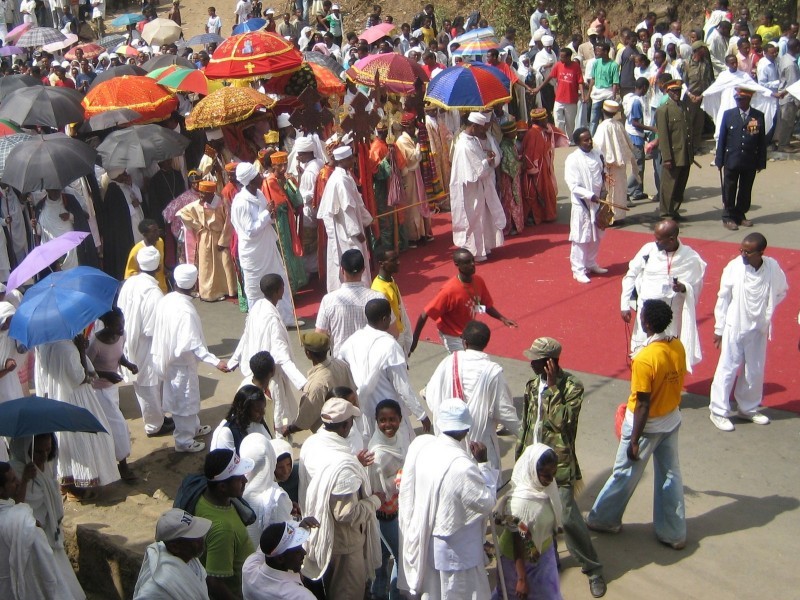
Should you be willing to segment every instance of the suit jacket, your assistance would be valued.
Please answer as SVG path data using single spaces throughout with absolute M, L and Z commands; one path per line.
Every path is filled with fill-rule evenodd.
M 656 125 L 659 141 L 659 147 L 663 162 L 672 161 L 675 167 L 688 167 L 692 165 L 694 158 L 693 140 L 691 138 L 690 129 L 684 107 L 670 99 L 656 110 Z
M 716 153 L 715 165 L 729 169 L 746 170 L 760 170 L 766 168 L 767 149 L 765 129 L 765 117 L 763 113 L 751 107 L 749 111 L 747 123 L 743 122 L 741 116 L 739 108 L 735 107 L 723 113 Z

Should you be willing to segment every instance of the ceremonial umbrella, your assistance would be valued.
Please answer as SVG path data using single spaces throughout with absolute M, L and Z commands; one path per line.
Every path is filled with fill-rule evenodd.
M 20 36 L 17 45 L 23 47 L 38 47 L 57 42 L 64 41 L 67 36 L 57 29 L 46 27 L 33 27 Z
M 193 93 L 206 96 L 212 92 L 223 87 L 220 81 L 209 80 L 206 76 L 204 72 L 197 69 L 190 69 L 178 67 L 170 72 L 162 74 L 156 78 L 159 84 L 174 91 Z
M 1 180 L 5 167 L 6 160 L 11 150 L 17 145 L 33 139 L 32 135 L 22 133 L 5 136 L 0 138 L 0 178 Z
M 368 56 L 359 60 L 346 71 L 347 78 L 358 84 L 374 88 L 376 72 L 380 78 L 380 85 L 390 92 L 405 95 L 413 93 L 418 79 L 424 83 L 428 81 L 428 76 L 419 64 L 406 57 L 396 53 L 389 53 Z
M 452 39 L 450 45 L 458 43 L 458 44 L 462 44 L 466 42 L 490 38 L 495 38 L 495 30 L 491 27 L 487 27 L 485 28 L 475 29 L 464 33 Z
M 486 71 L 498 78 L 506 89 L 510 92 L 511 88 L 511 81 L 505 72 L 498 68 L 483 62 L 476 61 L 469 63 L 469 68 L 481 69 Z
M 22 48 L 15 46 L 2 46 L 0 49 L 0 56 L 4 57 L 8 57 L 8 56 L 25 54 L 26 50 Z
M 87 118 L 106 111 L 121 108 L 128 108 L 137 112 L 142 116 L 134 122 L 141 124 L 157 122 L 168 118 L 178 106 L 178 101 L 174 94 L 162 87 L 154 80 L 145 76 L 124 76 L 111 79 L 91 88 L 86 95 L 82 102 Z
M 61 41 L 54 42 L 46 45 L 42 47 L 42 50 L 53 53 L 58 52 L 65 48 L 68 48 L 79 41 L 78 35 L 70 33 L 65 35 L 65 39 Z
M 21 133 L 21 129 L 14 123 L 8 120 L 4 119 L 0 119 L 0 137 Z
M 85 121 L 80 130 L 82 133 L 99 131 L 122 125 L 127 125 L 136 121 L 141 118 L 141 114 L 133 110 L 126 108 L 119 108 L 100 113 L 91 117 Z
M 93 171 L 97 154 L 88 144 L 60 133 L 54 133 L 41 136 L 36 136 L 13 147 L 6 158 L 0 181 L 24 193 L 50 189 L 62 189 L 77 179 Z M 18 136 L 9 136 L 5 138 L 0 138 L 1 142 Z
M 310 64 L 316 64 L 324 67 L 328 69 L 338 76 L 344 71 L 343 66 L 332 56 L 323 54 L 319 52 L 309 51 L 303 53 L 304 61 Z
M 175 157 L 184 153 L 189 144 L 190 140 L 176 132 L 156 124 L 136 125 L 113 132 L 107 136 L 97 149 L 102 165 L 106 171 L 116 169 L 140 168 L 144 169 L 155 163 Z
M 71 340 L 86 327 L 111 309 L 120 284 L 117 280 L 97 269 L 85 266 L 79 266 L 66 271 L 52 273 L 33 286 L 26 292 L 20 305 L 11 321 L 8 335 L 29 348 L 42 344 L 62 340 Z
M 186 45 L 190 46 L 197 45 L 207 45 L 212 43 L 216 43 L 218 44 L 223 41 L 223 38 L 217 34 L 211 33 L 205 33 L 194 36 L 187 41 Z
M 115 27 L 126 27 L 137 23 L 146 19 L 144 15 L 140 13 L 128 13 L 117 17 L 111 21 L 111 25 Z
M 43 86 L 42 80 L 28 75 L 11 75 L 9 76 L 0 77 L 0 102 L 8 95 L 15 90 L 28 87 Z
M 365 40 L 368 44 L 372 44 L 384 37 L 389 36 L 392 31 L 396 28 L 396 25 L 389 23 L 380 23 L 380 24 L 367 28 L 358 36 L 360 40 Z
M 233 28 L 232 33 L 236 35 L 239 34 L 256 31 L 263 29 L 267 22 L 264 18 L 252 18 L 242 23 L 238 24 Z
M 99 74 L 97 76 L 89 87 L 89 92 L 101 84 L 112 79 L 124 76 L 143 76 L 148 73 L 142 68 L 135 65 L 124 64 L 117 67 L 111 67 Z
M 156 69 L 171 65 L 175 65 L 187 68 L 196 69 L 196 65 L 186 58 L 171 54 L 163 54 L 150 59 L 141 66 L 146 72 L 150 72 Z
M 57 260 L 79 245 L 91 233 L 76 231 L 69 231 L 55 238 L 34 247 L 11 273 L 6 284 L 7 292 L 16 289 L 24 283 L 49 267 Z
M 471 65 L 448 67 L 435 76 L 429 83 L 424 100 L 442 108 L 477 111 L 484 110 L 498 104 L 508 102 L 511 97 L 508 86 L 501 80 L 502 72 L 492 66 L 475 67 Z
M 270 78 L 265 84 L 265 91 L 297 97 L 308 86 L 315 87 L 319 93 L 326 96 L 331 95 L 342 95 L 345 90 L 345 83 L 331 71 L 325 67 L 312 63 L 304 63 L 299 71 L 288 75 Z
M 87 43 L 85 44 L 80 44 L 72 48 L 64 54 L 64 58 L 68 60 L 74 60 L 77 58 L 76 53 L 78 49 L 82 50 L 85 59 L 90 60 L 97 58 L 107 50 L 103 47 L 95 43 Z
M 151 21 L 145 25 L 141 33 L 141 37 L 151 46 L 159 46 L 174 43 L 181 37 L 182 29 L 174 20 L 163 18 L 158 18 Z
M 5 37 L 5 43 L 14 43 L 18 42 L 19 37 L 30 29 L 34 26 L 30 23 L 22 23 L 11 30 Z
M 66 432 L 107 433 L 106 429 L 90 411 L 82 407 L 64 401 L 36 396 L 29 396 L 6 401 L 0 404 L 0 435 L 11 438 L 18 437 L 29 437 L 47 433 L 60 432 Z
M 249 87 L 224 87 L 210 94 L 198 102 L 186 120 L 186 129 L 215 128 L 243 121 L 251 117 L 254 113 L 271 108 L 276 103 L 271 98 Z
M 83 111 L 80 105 L 81 94 L 73 89 L 61 87 L 43 86 L 35 86 L 17 89 L 4 98 L 0 110 L 0 118 L 7 119 L 21 126 L 28 127 L 43 126 L 55 129 L 61 129 L 71 123 L 76 123 L 83 120 Z
M 113 50 L 113 53 L 119 56 L 130 57 L 137 57 L 139 54 L 139 50 L 131 45 L 123 44 Z
M 464 57 L 473 56 L 484 56 L 489 50 L 498 49 L 500 44 L 495 40 L 490 38 L 471 41 L 467 41 L 451 52 L 452 56 L 460 56 Z
M 205 71 L 208 78 L 225 80 L 238 79 L 254 80 L 262 78 L 266 75 L 277 76 L 298 70 L 302 62 L 302 55 L 290 41 L 270 32 L 259 31 L 228 37 L 215 51 Z

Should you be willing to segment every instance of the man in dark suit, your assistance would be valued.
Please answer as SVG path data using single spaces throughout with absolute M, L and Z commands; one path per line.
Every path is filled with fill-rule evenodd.
M 766 149 L 765 118 L 764 114 L 750 106 L 753 92 L 742 88 L 736 88 L 735 97 L 737 107 L 728 110 L 723 113 L 716 153 L 715 164 L 720 170 L 724 170 L 723 187 L 722 191 L 724 207 L 722 217 L 723 225 L 730 230 L 738 230 L 739 226 L 752 227 L 752 222 L 746 218 L 751 202 L 751 193 L 756 173 L 766 167 Z
M 689 172 L 694 160 L 693 142 L 686 111 L 680 102 L 683 82 L 678 79 L 674 79 L 663 85 L 669 98 L 656 112 L 656 126 L 662 160 L 662 167 L 659 193 L 661 218 L 670 218 L 677 221 L 683 221 L 686 219 L 678 214 L 678 210 L 683 200 L 685 189 L 688 182 Z

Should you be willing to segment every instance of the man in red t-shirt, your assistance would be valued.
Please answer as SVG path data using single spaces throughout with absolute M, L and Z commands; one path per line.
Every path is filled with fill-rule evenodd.
M 556 127 L 560 129 L 571 139 L 574 130 L 579 101 L 584 92 L 584 83 L 580 63 L 572 60 L 572 51 L 568 46 L 560 49 L 559 60 L 540 86 L 535 89 L 536 93 L 553 79 L 557 82 L 553 112 Z
M 449 353 L 464 349 L 461 337 L 464 327 L 480 313 L 484 313 L 503 322 L 507 327 L 518 327 L 516 322 L 501 315 L 494 306 L 493 300 L 483 279 L 475 274 L 475 263 L 473 254 L 465 249 L 459 249 L 454 252 L 453 259 L 458 271 L 457 276 L 447 281 L 440 291 L 425 307 L 417 321 L 409 354 L 416 348 L 422 330 L 429 316 L 435 321 L 441 338 Z

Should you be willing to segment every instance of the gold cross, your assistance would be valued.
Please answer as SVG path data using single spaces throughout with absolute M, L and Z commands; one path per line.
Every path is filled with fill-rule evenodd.
M 245 63 L 244 68 L 249 72 L 247 73 L 252 74 L 255 68 L 255 65 L 251 62 Z

